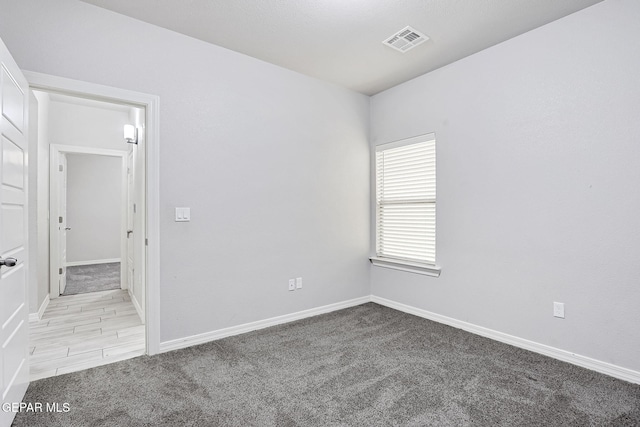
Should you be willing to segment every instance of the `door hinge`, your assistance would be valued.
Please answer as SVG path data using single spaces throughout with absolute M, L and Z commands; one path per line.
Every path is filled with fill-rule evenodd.
M 63 172 L 63 165 L 59 165 L 59 171 L 62 172 Z
M 136 211 L 136 205 L 134 202 L 133 207 L 133 212 L 135 215 Z
M 61 215 L 59 218 L 59 222 L 60 224 L 63 223 L 63 218 Z
M 62 275 L 63 273 L 63 269 L 61 268 L 59 268 L 59 274 Z
M 148 238 L 145 238 L 145 245 L 148 246 Z

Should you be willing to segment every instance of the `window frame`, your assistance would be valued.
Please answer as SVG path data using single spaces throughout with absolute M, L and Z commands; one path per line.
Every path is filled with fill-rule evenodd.
M 392 142 L 375 145 L 372 155 L 373 167 L 373 208 L 374 212 L 373 219 L 373 246 L 372 255 L 369 259 L 374 266 L 382 267 L 436 277 L 440 275 L 441 270 L 440 266 L 435 263 L 422 262 L 409 260 L 396 257 L 379 255 L 378 250 L 380 205 L 378 199 L 378 173 L 377 154 L 382 151 L 393 149 L 415 144 L 433 141 L 434 149 L 436 146 L 436 137 L 435 133 L 428 133 Z M 437 215 L 437 192 L 436 190 L 436 198 L 431 202 L 425 203 L 433 203 Z M 437 232 L 437 228 L 434 232 L 434 239 L 436 238 Z M 434 242 L 434 249 L 437 248 L 437 242 Z M 435 162 L 437 168 L 437 156 Z M 437 176 L 435 182 L 437 188 Z M 436 214 L 436 225 L 437 223 L 437 216 Z

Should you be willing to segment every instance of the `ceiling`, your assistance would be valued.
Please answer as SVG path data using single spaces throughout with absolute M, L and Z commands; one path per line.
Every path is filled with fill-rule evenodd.
M 603 0 L 230 0 L 81 0 L 89 3 L 278 65 L 298 72 L 343 86 L 368 95 L 374 94 L 594 4 Z M 408 25 L 427 35 L 431 39 L 404 54 L 384 45 L 381 42 Z

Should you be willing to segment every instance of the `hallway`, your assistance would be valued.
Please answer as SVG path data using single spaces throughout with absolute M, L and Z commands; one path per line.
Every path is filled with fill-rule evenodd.
M 145 353 L 145 333 L 144 326 L 126 290 L 113 290 L 60 297 L 51 301 L 40 321 L 31 323 L 29 327 L 30 381 L 90 368 L 138 356 Z

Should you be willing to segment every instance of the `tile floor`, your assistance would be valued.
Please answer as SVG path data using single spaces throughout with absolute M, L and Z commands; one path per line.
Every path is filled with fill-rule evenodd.
M 126 290 L 119 289 L 60 297 L 52 300 L 46 309 L 42 319 L 29 325 L 30 353 L 30 381 L 85 369 L 130 358 L 144 354 L 145 350 L 144 326 L 134 307 Z

